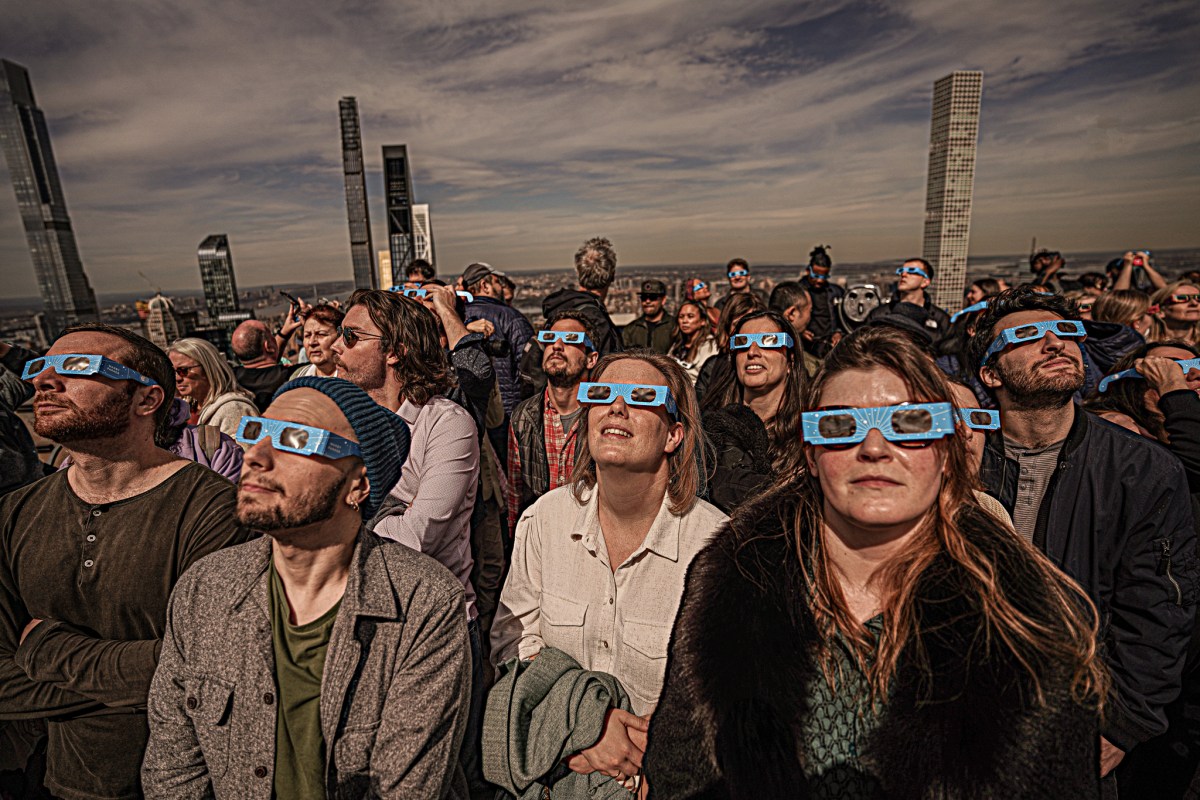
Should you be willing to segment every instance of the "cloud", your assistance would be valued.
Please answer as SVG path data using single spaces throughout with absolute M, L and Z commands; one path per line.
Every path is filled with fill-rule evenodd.
M 832 241 L 839 260 L 899 257 L 920 248 L 932 81 L 957 68 L 983 68 L 985 89 L 972 242 L 973 253 L 1020 251 L 1033 234 L 1063 249 L 1124 249 L 1131 240 L 1157 248 L 1194 244 L 1200 98 L 1195 47 L 1200 13 L 1189 3 L 1115 4 L 1018 0 L 993 8 L 942 0 L 892 3 L 657 0 L 570 5 L 520 0 L 486 3 L 299 2 L 168 4 L 146 0 L 100 0 L 19 6 L 6 12 L 0 55 L 27 65 L 51 132 L 85 267 L 100 292 L 139 288 L 139 268 L 167 287 L 198 287 L 195 247 L 208 232 L 229 232 L 241 284 L 350 276 L 336 100 L 355 94 L 361 108 L 376 247 L 384 241 L 379 146 L 408 142 L 418 200 L 431 203 L 440 267 L 448 273 L 476 258 L 510 269 L 563 265 L 585 237 L 602 232 L 615 240 L 624 263 L 719 262 L 736 252 L 760 261 L 799 261 L 815 241 Z M 34 294 L 33 274 L 11 190 L 0 180 L 0 257 L 8 295 Z

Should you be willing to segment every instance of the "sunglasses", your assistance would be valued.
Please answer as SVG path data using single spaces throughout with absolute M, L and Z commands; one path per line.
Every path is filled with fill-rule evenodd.
M 903 266 L 896 269 L 895 274 L 899 276 L 906 274 L 916 274 L 928 280 L 932 280 L 926 271 L 922 267 L 908 266 Z
M 576 399 L 581 403 L 603 405 L 612 404 L 619 396 L 629 405 L 647 407 L 664 406 L 668 414 L 673 418 L 678 419 L 678 410 L 674 399 L 669 388 L 661 385 L 646 385 L 584 382 L 580 384 Z
M 886 440 L 903 447 L 920 448 L 928 446 L 935 440 L 956 432 L 952 405 L 947 402 L 937 402 L 878 407 L 827 409 L 803 412 L 801 416 L 803 438 L 806 443 L 833 449 L 847 449 L 864 441 L 871 430 L 879 430 Z
M 743 333 L 735 334 L 730 337 L 729 344 L 731 350 L 741 350 L 748 349 L 752 344 L 756 344 L 761 348 L 794 348 L 794 341 L 791 335 L 781 332 L 772 333 Z
M 203 367 L 200 365 L 191 365 L 193 366 L 179 367 L 174 367 L 174 373 L 178 379 L 187 379 L 193 370 L 200 370 L 203 375 Z
M 1061 338 L 1075 338 L 1082 339 L 1086 338 L 1086 331 L 1082 322 L 1074 320 L 1053 320 L 1012 327 L 1004 329 L 989 347 L 984 358 L 984 363 L 988 362 L 992 356 L 1012 344 L 1026 344 L 1043 338 L 1051 331 Z
M 594 345 L 590 339 L 584 332 L 570 331 L 564 331 L 542 330 L 537 335 L 537 340 L 542 343 L 552 343 L 560 340 L 563 344 L 581 345 L 590 350 L 595 350 Z
M 339 326 L 336 330 L 337 335 L 341 337 L 344 343 L 348 347 L 353 347 L 361 340 L 369 340 L 373 339 L 382 340 L 385 336 L 364 333 L 353 328 Z
M 361 456 L 359 445 L 345 438 L 323 429 L 287 421 L 248 416 L 243 416 L 234 438 L 242 444 L 253 445 L 268 437 L 274 449 L 307 456 L 319 455 L 334 459 L 355 455 Z
M 1103 393 L 1113 381 L 1132 378 L 1139 378 L 1144 377 L 1135 369 L 1129 369 L 1107 376 L 1102 379 L 1098 387 L 1098 392 Z M 1192 358 L 1190 359 L 1177 359 L 1173 361 L 1179 365 L 1185 377 L 1192 370 L 1200 370 L 1200 358 Z
M 1087 312 L 1092 310 L 1094 305 L 1094 301 L 1090 302 L 1080 302 L 1076 304 L 1080 312 Z
M 1200 294 L 1176 294 L 1169 297 L 1166 305 L 1200 304 Z
M 950 319 L 951 325 L 964 315 L 986 309 L 988 305 L 988 300 L 983 300 L 964 308 L 952 315 Z
M 737 269 L 728 272 L 727 277 L 731 278 L 743 276 L 748 276 L 749 272 L 743 269 Z
M 666 294 L 652 293 L 638 293 L 639 300 L 643 302 L 657 300 L 664 298 Z
M 159 385 L 156 381 L 103 356 L 91 354 L 62 354 L 32 359 L 26 362 L 21 376 L 23 380 L 31 380 L 49 368 L 53 369 L 57 374 L 68 377 L 98 375 L 116 380 L 132 380 L 147 386 Z
M 422 288 L 412 289 L 414 288 L 404 288 L 401 286 L 393 286 L 388 291 L 402 293 L 404 296 L 412 298 L 426 298 L 430 291 Z M 464 291 L 456 291 L 454 294 L 468 303 L 474 302 L 474 297 L 471 293 Z

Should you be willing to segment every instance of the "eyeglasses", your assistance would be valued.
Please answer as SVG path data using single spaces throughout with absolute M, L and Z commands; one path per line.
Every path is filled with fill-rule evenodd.
M 361 450 L 358 444 L 324 429 L 287 421 L 248 416 L 243 416 L 234 439 L 242 444 L 253 445 L 268 437 L 274 449 L 307 456 L 319 455 L 334 459 L 355 455 L 361 456 Z
M 947 402 L 937 402 L 879 407 L 826 409 L 801 413 L 803 438 L 806 443 L 833 449 L 846 449 L 864 441 L 871 430 L 879 430 L 885 439 L 900 446 L 914 448 L 926 447 L 934 440 L 953 434 L 955 427 L 952 405 Z
M 201 374 L 203 374 L 203 367 L 197 364 L 192 366 L 175 367 L 174 370 L 177 379 L 187 379 L 189 376 L 192 370 L 200 370 Z
M 807 274 L 811 279 L 822 280 L 827 280 L 831 270 L 827 270 L 823 272 L 817 271 L 813 266 L 809 265 L 807 268 Z
M 902 277 L 905 274 L 916 274 L 928 280 L 933 280 L 930 276 L 923 268 L 914 266 L 903 266 L 896 269 L 895 274 Z
M 674 418 L 678 419 L 678 410 L 674 399 L 669 388 L 665 386 L 609 383 L 589 383 L 585 382 L 580 384 L 576 399 L 581 403 L 606 405 L 613 403 L 619 396 L 629 405 L 647 407 L 664 406 L 668 414 Z
M 1098 392 L 1102 393 L 1106 391 L 1109 385 L 1114 381 L 1131 378 L 1139 378 L 1144 377 L 1135 369 L 1129 369 L 1105 377 L 1101 381 L 1098 387 Z M 1191 359 L 1177 359 L 1173 361 L 1179 365 L 1185 377 L 1191 370 L 1200 370 L 1200 358 L 1193 358 Z
M 638 297 L 641 302 L 653 301 L 663 299 L 666 295 L 655 293 L 639 293 Z
M 372 340 L 370 339 L 382 340 L 385 336 L 365 333 L 353 328 L 338 326 L 337 333 L 342 339 L 344 343 L 347 347 L 353 347 L 361 340 Z
M 1200 304 L 1200 294 L 1176 294 L 1169 297 L 1166 305 Z
M 739 350 L 748 349 L 752 344 L 756 344 L 761 348 L 768 348 L 773 349 L 794 347 L 794 341 L 791 335 L 781 332 L 772 333 L 745 333 L 735 334 L 730 337 L 729 344 L 731 350 Z
M 402 286 L 393 286 L 388 291 L 402 293 L 404 296 L 412 298 L 424 298 L 428 296 L 429 290 L 422 288 L 412 289 L 414 288 L 405 288 Z M 474 302 L 474 297 L 470 292 L 462 291 L 456 291 L 454 294 L 468 303 Z
M 992 356 L 1012 344 L 1026 344 L 1043 338 L 1051 331 L 1061 338 L 1086 338 L 1086 331 L 1082 322 L 1074 320 L 1052 320 L 1007 328 L 1003 330 L 990 346 L 987 351 L 983 362 L 988 363 Z
M 952 315 L 950 319 L 951 325 L 964 315 L 986 309 L 988 305 L 988 300 L 985 299 L 964 308 Z
M 962 421 L 967 427 L 977 430 L 996 430 L 1000 428 L 1000 411 L 993 409 L 963 407 L 959 409 L 959 414 Z
M 748 270 L 742 269 L 736 269 L 728 272 L 727 277 L 731 278 L 744 276 L 748 276 L 749 273 Z
M 584 332 L 572 331 L 564 331 L 542 330 L 537 335 L 537 340 L 542 343 L 552 343 L 560 340 L 563 344 L 580 345 L 590 350 L 595 350 L 594 345 L 590 339 Z
M 159 385 L 156 381 L 103 356 L 92 354 L 61 354 L 32 359 L 26 362 L 22 374 L 22 380 L 31 380 L 49 368 L 53 369 L 57 374 L 68 377 L 98 375 L 116 380 L 132 380 L 147 386 Z

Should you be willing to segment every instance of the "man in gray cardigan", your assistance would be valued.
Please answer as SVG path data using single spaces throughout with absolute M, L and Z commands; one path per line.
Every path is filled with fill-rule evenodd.
M 248 446 L 238 496 L 238 518 L 268 536 L 202 560 L 184 575 L 172 596 L 166 633 L 149 700 L 150 741 L 141 773 L 146 797 L 330 798 L 393 797 L 467 797 L 458 757 L 468 713 L 470 655 L 462 583 L 433 559 L 372 534 L 363 526 L 398 479 L 410 443 L 405 423 L 345 380 L 309 377 L 282 386 L 264 418 L 244 418 L 238 439 Z

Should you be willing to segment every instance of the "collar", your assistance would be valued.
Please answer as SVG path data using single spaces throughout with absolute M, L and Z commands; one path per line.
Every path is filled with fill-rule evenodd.
M 651 551 L 661 557 L 677 563 L 679 559 L 679 543 L 683 518 L 672 513 L 669 507 L 670 497 L 668 492 L 664 492 L 662 504 L 652 524 L 643 541 L 628 558 L 626 562 L 634 562 L 644 551 Z M 598 516 L 598 492 L 593 488 L 588 493 L 581 527 L 582 533 L 574 532 L 570 534 L 573 540 L 578 541 L 594 556 L 603 550 L 603 557 L 607 560 L 607 549 L 601 547 L 603 537 Z
M 416 405 L 409 400 L 405 399 L 396 413 L 411 428 L 416 422 L 424 406 Z
M 1080 405 L 1072 401 L 1073 421 L 1066 438 L 1062 443 L 1060 455 L 1065 456 L 1074 452 L 1084 440 L 1089 422 L 1089 412 L 1085 411 Z M 1002 458 L 1006 458 L 1004 444 L 1003 429 L 989 432 L 986 439 L 985 449 Z
M 504 305 L 501 301 L 491 297 L 480 295 L 474 297 L 471 305 L 483 304 Z

